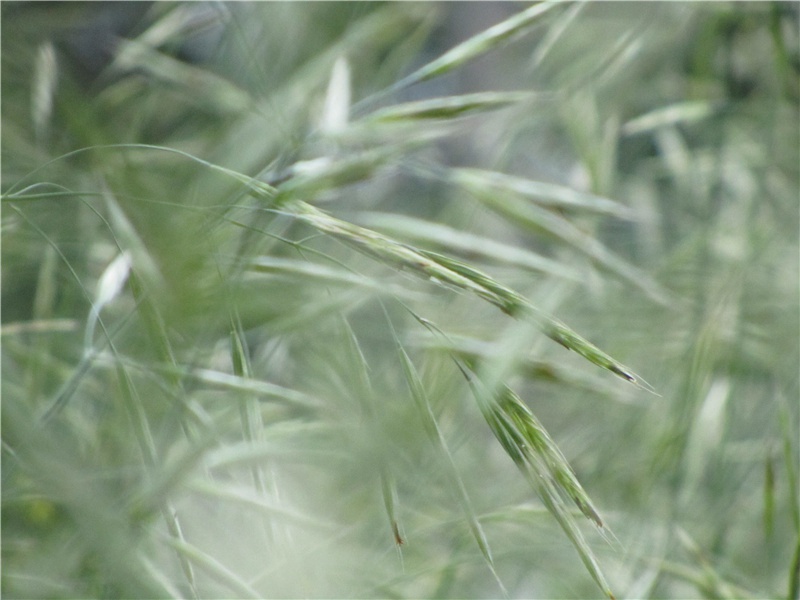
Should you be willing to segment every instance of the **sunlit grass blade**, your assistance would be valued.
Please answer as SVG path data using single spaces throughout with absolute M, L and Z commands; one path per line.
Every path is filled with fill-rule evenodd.
M 477 194 L 486 195 L 490 194 L 513 195 L 528 199 L 538 205 L 546 208 L 580 214 L 594 214 L 632 220 L 636 218 L 634 211 L 618 202 L 596 195 L 579 191 L 565 186 L 522 178 L 493 171 L 469 168 L 457 168 L 448 171 L 448 177 L 456 184 L 464 187 Z
M 296 163 L 284 171 L 274 175 L 280 196 L 275 200 L 280 203 L 282 197 L 290 198 L 303 197 L 310 200 L 318 192 L 331 192 L 337 188 L 363 181 L 377 174 L 378 169 L 391 167 L 392 161 L 411 146 L 419 144 L 417 140 L 401 141 L 387 146 L 358 153 L 352 153 L 341 159 L 322 157 Z
M 165 542 L 177 551 L 181 556 L 228 588 L 237 597 L 258 599 L 263 596 L 253 588 L 233 571 L 221 563 L 213 557 L 196 546 L 185 541 L 166 537 Z
M 495 262 L 545 274 L 577 281 L 580 277 L 578 272 L 566 265 L 540 255 L 528 249 L 493 240 L 493 239 L 427 220 L 398 214 L 370 212 L 361 215 L 359 220 L 368 226 L 420 242 L 445 248 L 449 251 L 474 257 L 478 256 Z
M 620 130 L 623 135 L 632 135 L 648 132 L 666 126 L 672 126 L 682 123 L 693 123 L 712 116 L 715 110 L 713 105 L 707 101 L 688 101 L 661 107 L 634 118 L 624 123 Z
M 523 34 L 551 9 L 559 4 L 558 2 L 541 2 L 495 25 L 459 44 L 438 58 L 418 69 L 394 84 L 384 93 L 390 93 L 398 91 L 420 82 L 445 74 L 498 47 L 515 37 Z
M 446 119 L 452 119 L 466 115 L 505 108 L 532 99 L 534 95 L 527 92 L 485 92 L 436 98 L 394 105 L 380 109 L 368 115 L 361 120 L 360 124 L 364 125 L 388 123 L 402 121 L 412 121 Z
M 271 383 L 266 381 L 243 377 L 215 370 L 203 368 L 195 368 L 187 374 L 208 385 L 250 394 L 265 398 L 277 400 L 291 406 L 296 406 L 303 409 L 317 409 L 320 405 L 318 400 L 301 392 Z
M 520 374 L 532 380 L 556 383 L 590 391 L 597 395 L 615 396 L 616 387 L 597 377 L 564 367 L 550 361 L 535 360 L 527 357 L 520 357 L 515 368 Z M 412 335 L 409 339 L 411 345 L 430 349 L 439 350 L 455 356 L 474 369 L 478 363 L 496 359 L 503 350 L 498 344 L 475 338 L 450 334 L 445 340 L 442 336 L 422 335 Z
M 473 181 L 462 177 L 461 182 L 468 191 L 483 204 L 515 225 L 529 230 L 536 234 L 545 233 L 570 245 L 594 261 L 601 267 L 638 287 L 652 299 L 662 304 L 666 304 L 668 293 L 649 275 L 612 252 L 595 238 L 589 235 L 562 217 L 553 212 L 514 194 L 502 193 L 488 189 L 482 185 L 476 186 Z

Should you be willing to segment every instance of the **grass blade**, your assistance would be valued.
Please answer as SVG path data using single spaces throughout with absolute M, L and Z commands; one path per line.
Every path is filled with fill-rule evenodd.
M 401 121 L 410 121 L 444 119 L 451 119 L 469 114 L 483 112 L 505 108 L 533 98 L 533 94 L 525 92 L 486 92 L 436 98 L 390 106 L 373 112 L 361 120 L 364 124 L 380 124 Z
M 666 304 L 668 296 L 666 291 L 646 273 L 632 265 L 607 249 L 604 245 L 565 219 L 546 209 L 513 194 L 501 194 L 482 183 L 476 185 L 475 177 L 465 177 L 462 171 L 459 181 L 469 192 L 485 206 L 505 218 L 514 225 L 528 229 L 538 234 L 544 232 L 574 247 L 608 271 L 631 283 L 646 293 L 648 297 L 661 304 Z M 606 211 L 611 208 L 605 203 Z M 573 199 L 573 205 L 577 200 Z
M 578 482 L 567 462 L 547 432 L 513 390 L 504 386 L 494 398 L 467 367 L 456 359 L 486 420 L 495 436 L 534 489 L 576 549 L 587 570 L 606 596 L 613 600 L 614 596 L 591 549 L 561 499 L 561 492 L 573 501 L 584 515 L 602 529 L 604 525 L 590 499 Z
M 237 597 L 258 599 L 263 596 L 225 566 L 210 555 L 204 552 L 195 546 L 184 541 L 171 537 L 164 540 L 171 546 L 186 560 L 190 561 L 221 583 L 227 586 Z
M 511 39 L 524 33 L 559 2 L 541 2 L 482 32 L 459 44 L 438 58 L 413 72 L 390 87 L 386 93 L 392 93 L 406 88 L 417 83 L 442 75 L 500 46 Z
M 577 281 L 581 278 L 579 273 L 567 266 L 547 258 L 527 249 L 499 242 L 489 238 L 467 232 L 423 219 L 390 213 L 368 212 L 360 219 L 365 225 L 423 242 L 445 247 L 452 252 L 483 257 L 498 263 L 518 267 L 527 270 Z
M 457 500 L 466 518 L 474 538 L 492 574 L 506 598 L 507 592 L 495 568 L 488 540 L 476 515 L 463 482 L 459 475 L 443 434 L 439 427 L 429 401 L 426 391 L 413 363 L 395 334 L 395 338 L 405 377 L 413 398 L 422 417 L 425 428 L 431 442 L 445 459 L 445 473 L 456 493 Z
M 450 175 L 455 183 L 481 195 L 494 194 L 514 195 L 529 199 L 542 207 L 576 213 L 594 214 L 630 220 L 635 219 L 635 214 L 630 208 L 607 198 L 588 193 L 580 192 L 571 188 L 555 184 L 536 181 L 492 171 L 468 168 L 460 168 L 449 171 Z

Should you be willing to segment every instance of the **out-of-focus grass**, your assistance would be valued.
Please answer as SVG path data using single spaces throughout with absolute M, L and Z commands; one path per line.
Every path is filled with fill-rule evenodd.
M 798 10 L 788 3 L 463 5 L 343 3 L 119 4 L 132 20 L 101 44 L 107 62 L 92 71 L 70 31 L 90 18 L 92 4 L 59 4 L 57 11 L 8 2 L 2 5 L 2 190 L 3 594 L 9 597 L 588 597 L 797 597 L 800 526 L 798 490 L 798 201 L 800 157 Z M 455 15 L 482 15 L 469 34 L 438 42 Z

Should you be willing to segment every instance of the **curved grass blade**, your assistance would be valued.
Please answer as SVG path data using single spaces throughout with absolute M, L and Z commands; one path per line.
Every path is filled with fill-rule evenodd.
M 366 225 L 375 227 L 431 244 L 445 247 L 453 252 L 480 256 L 502 264 L 506 264 L 532 271 L 577 281 L 581 278 L 578 272 L 569 267 L 524 248 L 509 245 L 481 236 L 423 219 L 396 214 L 369 212 L 361 219 Z
M 194 545 L 175 538 L 165 538 L 166 543 L 171 546 L 184 558 L 203 570 L 210 576 L 226 586 L 239 597 L 257 599 L 263 597 L 246 582 L 210 555 L 204 552 Z
M 446 460 L 445 473 L 456 493 L 457 500 L 466 518 L 474 538 L 486 562 L 488 567 L 503 593 L 508 598 L 507 591 L 496 571 L 488 540 L 476 515 L 463 481 L 459 475 L 443 434 L 439 427 L 429 401 L 426 391 L 413 363 L 393 331 L 404 374 L 413 398 L 422 417 L 425 429 L 431 442 Z
M 653 110 L 632 119 L 623 124 L 620 131 L 624 135 L 634 135 L 649 132 L 662 127 L 676 125 L 683 123 L 693 123 L 712 116 L 716 107 L 708 101 L 686 101 L 673 104 Z

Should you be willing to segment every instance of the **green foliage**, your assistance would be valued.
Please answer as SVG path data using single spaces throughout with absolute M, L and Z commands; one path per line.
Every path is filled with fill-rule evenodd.
M 527 7 L 497 3 L 123 3 L 107 9 L 132 18 L 130 29 L 109 38 L 107 61 L 93 72 L 74 43 L 95 7 L 88 3 L 2 4 L 2 324 L 3 594 L 8 597 L 593 597 L 798 597 L 800 553 L 799 431 L 800 44 L 797 7 L 788 3 L 545 3 Z M 477 21 L 453 33 L 457 16 Z

